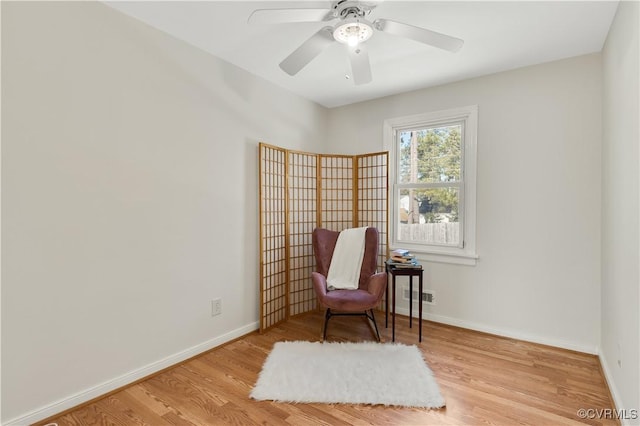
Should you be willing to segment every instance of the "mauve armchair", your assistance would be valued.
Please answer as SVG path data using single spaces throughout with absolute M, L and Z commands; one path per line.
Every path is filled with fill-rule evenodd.
M 377 340 L 381 341 L 373 310 L 380 302 L 385 292 L 387 283 L 387 275 L 383 272 L 377 273 L 378 241 L 378 232 L 376 228 L 369 227 L 365 234 L 365 248 L 358 286 L 356 290 L 328 290 L 326 280 L 339 233 L 334 231 L 321 228 L 314 229 L 312 236 L 313 249 L 316 261 L 316 272 L 312 272 L 312 281 L 314 289 L 321 307 L 326 308 L 325 319 L 323 330 L 323 340 L 326 340 L 328 322 L 331 316 L 342 315 L 358 315 L 365 316 L 372 321 L 375 331 Z

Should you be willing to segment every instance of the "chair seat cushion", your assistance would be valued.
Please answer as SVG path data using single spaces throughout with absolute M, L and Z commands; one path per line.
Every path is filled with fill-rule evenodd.
M 362 311 L 370 309 L 376 306 L 378 302 L 376 296 L 364 290 L 358 289 L 356 290 L 333 290 L 327 292 L 323 302 L 329 308 L 334 310 L 347 312 L 354 311 Z

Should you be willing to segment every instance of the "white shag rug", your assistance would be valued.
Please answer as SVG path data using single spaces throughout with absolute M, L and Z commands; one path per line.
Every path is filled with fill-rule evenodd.
M 445 402 L 431 371 L 426 364 L 418 348 L 413 345 L 370 343 L 325 343 L 296 341 L 298 342 L 279 342 L 275 344 L 263 367 L 257 382 L 250 396 L 257 400 L 272 400 L 282 402 L 305 402 L 328 403 L 374 404 L 429 408 L 439 408 L 444 406 Z

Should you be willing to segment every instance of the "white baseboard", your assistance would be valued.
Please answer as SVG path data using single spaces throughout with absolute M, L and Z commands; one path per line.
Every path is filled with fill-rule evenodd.
M 598 351 L 596 346 L 591 346 L 569 341 L 560 340 L 543 336 L 525 333 L 513 329 L 497 328 L 483 324 L 435 314 L 427 313 L 423 310 L 423 319 L 473 330 L 510 338 L 571 350 L 596 355 Z M 398 314 L 409 316 L 409 309 L 408 308 L 395 308 Z M 414 306 L 413 313 L 415 319 L 418 315 L 418 309 Z
M 152 363 L 113 379 L 67 397 L 8 421 L 3 425 L 8 426 L 31 424 L 55 415 L 124 386 L 197 355 L 205 352 L 227 342 L 256 330 L 260 327 L 258 322 L 253 322 L 212 339 Z
M 603 353 L 601 349 L 599 349 L 598 354 L 599 359 L 605 378 L 607 384 L 611 394 L 616 409 L 620 410 L 624 409 L 624 405 L 622 404 L 622 400 L 615 384 L 611 370 Z M 632 425 L 628 419 L 621 418 L 620 421 L 622 426 Z

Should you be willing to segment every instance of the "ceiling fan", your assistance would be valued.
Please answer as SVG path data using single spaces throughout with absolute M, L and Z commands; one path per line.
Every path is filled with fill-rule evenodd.
M 423 28 L 387 19 L 377 19 L 372 22 L 366 19 L 379 2 L 340 0 L 333 3 L 332 7 L 327 9 L 309 8 L 263 9 L 254 10 L 247 21 L 251 24 L 271 24 L 297 22 L 326 22 L 338 20 L 333 26 L 325 26 L 305 41 L 279 64 L 280 68 L 291 76 L 296 74 L 333 42 L 337 42 L 347 45 L 353 80 L 356 85 L 366 84 L 372 80 L 370 64 L 365 42 L 377 31 L 411 39 L 432 46 L 452 52 L 458 51 L 465 42 L 460 39 Z

